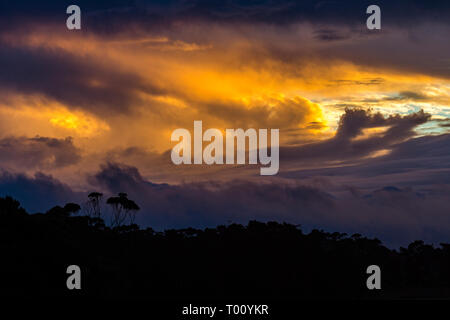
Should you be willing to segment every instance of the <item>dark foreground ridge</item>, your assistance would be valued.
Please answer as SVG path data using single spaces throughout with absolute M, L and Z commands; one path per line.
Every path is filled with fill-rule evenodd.
M 15 199 L 0 198 L 1 273 L 2 277 L 1 296 L 62 296 L 79 295 L 89 297 L 178 299 L 189 298 L 274 298 L 278 299 L 317 298 L 450 298 L 450 245 L 444 243 L 438 248 L 417 241 L 398 251 L 387 249 L 378 239 L 369 239 L 357 234 L 351 236 L 315 230 L 305 235 L 299 227 L 290 224 L 250 222 L 245 226 L 234 224 L 203 230 L 191 229 L 170 230 L 155 233 L 151 228 L 141 229 L 136 224 L 107 227 L 102 219 L 85 216 L 71 216 L 80 207 L 74 204 L 52 208 L 45 214 L 28 214 Z M 66 268 L 70 265 L 79 265 L 82 272 L 82 290 L 68 290 L 66 286 Z M 366 286 L 366 268 L 373 263 L 381 267 L 382 290 L 368 290 Z

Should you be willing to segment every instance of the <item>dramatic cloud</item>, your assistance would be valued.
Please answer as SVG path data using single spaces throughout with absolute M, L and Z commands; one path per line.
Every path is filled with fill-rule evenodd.
M 302 97 L 294 97 L 290 99 L 279 99 L 269 98 L 264 101 L 257 102 L 253 105 L 246 106 L 246 105 L 233 103 L 227 104 L 213 104 L 200 107 L 200 111 L 231 123 L 232 121 L 235 127 L 242 128 L 276 128 L 283 129 L 298 128 L 298 126 L 315 120 L 314 116 L 320 115 L 321 110 L 318 104 L 313 103 Z
M 38 136 L 33 138 L 19 137 L 7 137 L 0 140 L 0 163 L 3 168 L 30 169 L 45 169 L 62 167 L 78 163 L 81 158 L 80 150 L 74 146 L 71 138 L 60 139 Z
M 348 163 L 342 166 L 333 166 L 317 167 L 310 169 L 293 169 L 281 172 L 281 176 L 308 184 L 317 185 L 325 188 L 330 192 L 341 192 L 348 189 L 360 194 L 387 184 L 405 188 L 413 188 L 418 191 L 426 193 L 430 191 L 440 193 L 440 190 L 447 190 L 450 179 L 450 168 L 448 164 L 450 160 L 450 134 L 435 136 L 427 136 L 411 139 L 392 146 L 391 152 L 381 156 Z
M 75 108 L 82 108 L 94 113 L 100 109 L 102 113 L 115 112 L 123 113 L 128 111 L 131 104 L 143 104 L 136 94 L 140 91 L 150 94 L 161 91 L 147 83 L 136 74 L 127 73 L 100 61 L 94 57 L 80 57 L 62 49 L 34 48 L 12 47 L 3 44 L 0 48 L 0 62 L 4 71 L 0 74 L 0 90 L 7 92 L 11 90 L 17 93 L 31 95 L 42 95 Z
M 340 120 L 338 128 L 334 137 L 325 141 L 297 147 L 285 147 L 280 150 L 280 156 L 285 160 L 295 160 L 298 162 L 317 161 L 321 160 L 322 164 L 315 162 L 319 165 L 323 165 L 328 163 L 361 157 L 368 156 L 372 153 L 378 151 L 388 150 L 396 144 L 401 142 L 415 135 L 413 129 L 429 120 L 431 116 L 422 111 L 406 116 L 393 116 L 385 117 L 380 113 L 371 113 L 362 109 L 346 109 Z M 382 130 L 375 130 L 380 127 Z
M 282 219 L 287 218 L 291 215 L 290 208 L 306 206 L 313 207 L 330 205 L 330 196 L 311 187 L 268 184 L 259 184 L 243 181 L 236 181 L 225 183 L 194 183 L 178 185 L 158 184 L 151 183 L 143 178 L 136 168 L 118 164 L 109 163 L 103 166 L 100 171 L 90 178 L 92 185 L 110 193 L 127 192 L 146 208 L 148 213 L 143 214 L 139 222 L 161 228 L 188 226 L 190 224 L 209 226 L 229 220 L 240 222 L 255 218 L 266 220 L 273 216 L 273 212 L 277 212 L 278 217 Z
M 230 221 L 243 223 L 253 219 L 265 221 L 274 220 L 300 224 L 306 229 L 321 228 L 351 233 L 356 232 L 378 237 L 391 246 L 401 245 L 418 238 L 433 242 L 446 241 L 446 235 L 450 230 L 448 214 L 450 170 L 447 164 L 450 159 L 450 135 L 417 138 L 395 145 L 393 152 L 382 158 L 370 159 L 363 163 L 350 166 L 292 172 L 282 176 L 286 181 L 268 181 L 264 183 L 239 180 L 224 182 L 202 182 L 173 185 L 162 183 L 153 183 L 144 178 L 136 167 L 113 163 L 104 164 L 100 170 L 89 178 L 90 184 L 89 191 L 95 190 L 103 192 L 108 196 L 126 191 L 141 207 L 137 222 L 144 226 L 150 226 L 159 230 L 169 228 L 195 226 L 199 227 L 212 226 Z M 0 179 L 0 194 L 16 196 L 29 211 L 44 211 L 50 206 L 75 200 L 82 204 L 86 193 L 81 194 L 49 176 L 38 174 L 33 178 L 22 175 L 14 175 L 4 172 Z M 137 154 L 140 150 L 123 150 L 128 154 Z
M 3 171 L 0 174 L 0 195 L 4 197 L 9 195 L 20 201 L 21 205 L 28 211 L 32 213 L 39 212 L 44 212 L 56 205 L 63 205 L 69 202 L 77 202 L 82 200 L 82 195 L 73 191 L 68 185 L 64 184 L 50 176 L 37 172 L 33 178 L 23 174 L 13 174 Z
M 163 23 L 183 20 L 205 20 L 210 22 L 233 23 L 245 22 L 258 23 L 287 24 L 295 22 L 308 22 L 322 24 L 341 24 L 353 26 L 359 22 L 367 7 L 374 3 L 368 0 L 332 1 L 323 1 L 309 0 L 296 2 L 285 0 L 275 2 L 267 0 L 259 1 L 238 0 L 226 1 L 208 1 L 198 0 L 186 2 L 182 0 L 160 1 L 129 1 L 125 0 L 109 1 L 94 1 L 81 0 L 76 3 L 85 10 L 87 17 L 94 26 L 94 32 L 120 32 L 128 23 L 142 27 L 152 28 Z M 409 27 L 431 20 L 448 24 L 450 7 L 447 1 L 443 0 L 430 1 L 418 0 L 402 0 L 396 1 L 380 0 L 376 3 L 382 8 L 387 25 L 397 25 Z M 54 21 L 65 12 L 66 3 L 57 4 L 49 0 L 37 2 L 29 0 L 18 3 L 9 3 L 0 7 L 3 20 L 10 22 L 23 21 L 19 18 L 31 16 L 40 21 L 50 19 Z M 14 19 L 4 13 L 13 14 Z
M 382 11 L 382 29 L 370 31 L 366 27 L 368 1 L 177 1 L 78 1 L 82 11 L 82 30 L 70 31 L 66 28 L 66 4 L 47 0 L 0 3 L 0 170 L 0 191 L 18 197 L 30 211 L 42 211 L 53 205 L 85 200 L 78 195 L 97 189 L 108 195 L 125 191 L 141 205 L 140 223 L 158 228 L 213 225 L 231 221 L 245 222 L 249 219 L 288 221 L 308 226 L 367 233 L 395 243 L 420 238 L 443 241 L 450 225 L 447 220 L 450 177 L 449 173 L 450 63 L 450 5 L 448 1 L 378 1 Z M 171 134 L 177 127 L 192 130 L 193 120 L 202 120 L 204 128 L 280 129 L 280 171 L 276 177 L 260 177 L 257 166 L 214 165 L 176 166 L 170 161 Z
M 272 183 L 262 184 L 245 181 L 233 181 L 219 184 L 214 182 L 184 184 L 180 185 L 154 184 L 144 179 L 134 167 L 109 163 L 90 179 L 93 185 L 112 194 L 125 191 L 144 208 L 137 219 L 141 225 L 150 225 L 156 229 L 195 226 L 211 226 L 232 221 L 244 223 L 253 218 L 262 221 L 275 220 L 301 224 L 307 229 L 318 227 L 336 229 L 347 232 L 363 232 L 370 235 L 378 235 L 390 245 L 399 245 L 418 238 L 435 242 L 444 241 L 446 232 L 450 231 L 450 219 L 447 214 L 450 191 L 448 187 L 420 193 L 409 188 L 386 187 L 368 192 L 347 189 L 347 193 L 334 196 L 317 188 L 297 183 Z

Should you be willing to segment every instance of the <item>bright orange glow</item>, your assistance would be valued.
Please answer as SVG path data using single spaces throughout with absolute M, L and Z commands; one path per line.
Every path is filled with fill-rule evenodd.
M 95 111 L 97 106 L 92 105 L 92 111 L 75 105 L 62 105 L 53 101 L 42 101 L 41 97 L 16 95 L 8 104 L 0 105 L 0 114 L 9 113 L 12 133 L 26 135 L 46 135 L 60 137 L 71 136 L 81 138 L 86 154 L 94 154 L 113 149 L 125 149 L 131 146 L 162 153 L 171 148 L 170 133 L 177 128 L 192 129 L 194 120 L 202 120 L 205 128 L 216 128 L 223 131 L 227 128 L 280 128 L 280 144 L 303 144 L 322 140 L 333 136 L 345 107 L 356 107 L 370 108 L 385 115 L 396 113 L 405 114 L 422 109 L 437 118 L 441 117 L 450 103 L 450 80 L 408 72 L 402 72 L 385 67 L 362 67 L 348 61 L 326 59 L 302 52 L 303 47 L 293 42 L 291 52 L 300 52 L 304 56 L 288 55 L 288 60 L 282 55 L 272 54 L 268 45 L 259 40 L 250 40 L 235 32 L 215 27 L 209 29 L 209 40 L 201 43 L 179 39 L 195 38 L 196 29 L 185 25 L 173 39 L 170 35 L 148 35 L 105 39 L 86 34 L 59 34 L 51 29 L 36 29 L 32 32 L 9 37 L 4 35 L 3 41 L 22 46 L 57 49 L 85 61 L 141 79 L 143 88 L 147 86 L 158 90 L 146 90 L 141 88 L 130 88 L 128 93 L 137 98 L 125 113 L 105 112 L 100 116 Z M 359 140 L 383 134 L 387 128 L 370 128 L 353 140 Z M 86 79 L 89 87 L 103 90 L 107 84 L 104 79 Z M 399 96 L 400 92 L 419 92 L 424 98 L 416 99 Z M 370 156 L 375 157 L 387 154 L 388 150 L 382 150 Z M 129 83 L 123 83 L 125 89 Z

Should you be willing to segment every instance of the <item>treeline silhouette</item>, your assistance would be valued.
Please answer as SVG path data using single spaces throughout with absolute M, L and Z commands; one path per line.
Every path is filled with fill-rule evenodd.
M 129 215 L 140 208 L 124 194 L 107 199 L 113 210 L 111 223 L 106 225 L 100 210 L 102 194 L 92 192 L 83 210 L 78 204 L 70 203 L 62 207 L 57 206 L 45 213 L 29 214 L 11 197 L 0 198 L 0 234 L 2 283 L 0 287 L 2 296 L 56 296 L 77 295 L 90 297 L 179 299 L 232 297 L 237 298 L 437 298 L 450 297 L 450 244 L 434 247 L 417 240 L 401 250 L 389 250 L 378 239 L 369 239 L 358 234 L 350 235 L 314 230 L 306 235 L 298 226 L 284 223 L 250 221 L 247 226 L 233 224 L 200 230 L 192 228 L 155 232 L 152 228 L 141 229 Z M 66 267 L 74 264 L 80 266 L 82 271 L 82 290 L 68 290 L 66 286 Z M 381 267 L 382 290 L 368 290 L 366 286 L 366 268 L 373 263 Z M 129 216 L 129 223 L 121 223 Z

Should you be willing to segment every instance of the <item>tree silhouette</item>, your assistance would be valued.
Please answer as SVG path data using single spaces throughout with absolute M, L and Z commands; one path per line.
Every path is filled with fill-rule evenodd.
M 111 205 L 112 209 L 112 221 L 111 223 L 112 227 L 119 227 L 123 225 L 127 218 L 129 218 L 130 224 L 133 224 L 135 219 L 135 215 L 138 210 L 140 210 L 139 206 L 132 200 L 128 199 L 128 195 L 125 193 L 119 193 L 117 197 L 111 197 L 107 199 L 107 204 Z
M 46 214 L 50 216 L 61 217 L 68 217 L 73 214 L 76 214 L 81 208 L 78 204 L 74 203 L 67 203 L 64 207 L 58 206 L 56 206 L 47 211 Z
M 68 213 L 74 215 L 72 214 L 77 214 L 80 210 L 81 209 L 80 205 L 79 205 L 75 203 L 67 203 L 64 207 L 63 209 Z
M 88 196 L 88 200 L 85 205 L 87 205 L 85 207 L 86 215 L 96 218 L 101 218 L 102 213 L 101 210 L 101 202 L 103 195 L 102 193 L 96 192 L 91 192 Z
M 175 287 L 177 296 L 182 298 L 203 297 L 205 292 L 212 298 L 231 297 L 238 291 L 242 296 L 281 299 L 347 299 L 450 298 L 450 243 L 436 247 L 418 240 L 399 250 L 386 248 L 377 238 L 370 239 L 360 234 L 349 235 L 315 229 L 305 234 L 299 226 L 284 223 L 249 221 L 247 226 L 235 223 L 204 229 L 187 228 L 155 232 L 152 228 L 141 229 L 137 224 L 119 225 L 134 216 L 139 207 L 123 192 L 107 200 L 114 209 L 116 227 L 106 226 L 101 218 L 73 215 L 80 207 L 74 203 L 53 207 L 45 213 L 28 214 L 17 201 L 9 197 L 0 198 L 0 241 L 4 263 L 0 263 L 0 274 L 4 275 L 0 289 L 0 297 L 24 295 L 54 297 L 59 296 L 173 298 Z M 88 270 L 89 286 L 78 292 L 68 291 L 64 285 L 64 271 L 75 260 Z M 383 290 L 366 290 L 366 267 L 373 264 L 379 265 L 382 271 Z
M 25 210 L 21 207 L 19 201 L 16 200 L 9 196 L 4 197 L 6 198 L 0 198 L 0 217 L 4 216 L 13 215 L 22 215 L 22 216 L 27 214 Z

